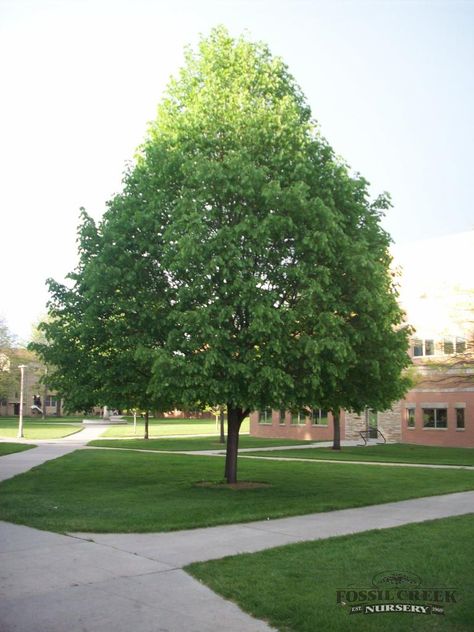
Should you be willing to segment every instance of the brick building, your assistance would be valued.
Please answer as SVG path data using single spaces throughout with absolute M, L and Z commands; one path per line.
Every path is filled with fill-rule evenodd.
M 360 415 L 346 411 L 341 411 L 341 439 L 361 439 L 361 432 L 371 431 L 373 437 L 380 431 L 387 441 L 442 446 L 474 447 L 474 289 L 472 279 L 474 267 L 474 231 L 439 238 L 413 242 L 402 248 L 393 247 L 394 266 L 400 273 L 400 302 L 407 315 L 407 322 L 415 328 L 409 352 L 412 359 L 415 384 L 402 401 L 394 403 L 390 411 L 365 411 Z M 319 440 L 331 440 L 333 435 L 332 416 L 324 411 L 312 411 L 304 416 L 282 411 L 255 411 L 250 418 L 250 433 L 255 436 Z
M 58 416 L 62 414 L 62 401 L 40 381 L 46 370 L 43 364 L 39 362 L 34 354 L 23 349 L 9 351 L 10 361 L 6 353 L 2 355 L 6 359 L 1 370 L 13 373 L 12 385 L 6 397 L 0 398 L 0 416 L 18 416 L 20 409 L 20 371 L 17 365 L 21 364 L 25 365 L 24 374 L 23 399 L 23 416 L 27 417 L 34 416 L 41 416 L 44 410 L 46 416 Z

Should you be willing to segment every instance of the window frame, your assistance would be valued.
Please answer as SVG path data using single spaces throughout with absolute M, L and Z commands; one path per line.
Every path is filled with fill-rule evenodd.
M 261 425 L 272 425 L 273 421 L 273 410 L 268 408 L 264 408 L 266 409 L 260 410 L 258 412 L 258 424 Z
M 302 426 L 306 425 L 306 415 L 303 415 L 301 411 L 297 411 L 299 412 L 292 412 L 291 414 L 290 425 L 295 426 Z
M 431 357 L 436 355 L 436 340 L 433 338 L 414 338 L 411 343 L 413 348 L 413 357 Z
M 319 408 L 317 409 L 311 409 L 310 417 L 311 421 L 311 425 L 317 427 L 326 427 L 329 425 L 328 418 L 329 411 Z M 325 422 L 321 421 L 325 418 Z M 317 417 L 315 414 L 317 411 Z M 321 414 L 325 412 L 325 415 Z
M 431 339 L 424 339 L 423 343 L 424 345 L 424 356 L 429 357 L 434 356 L 435 354 L 435 340 L 430 338 Z M 427 349 L 430 348 L 431 352 L 429 354 L 427 350 Z
M 423 427 L 424 430 L 447 430 L 448 426 L 448 407 L 442 406 L 425 406 L 427 407 L 422 407 Z M 433 425 L 428 425 L 424 418 L 428 411 L 433 411 Z M 437 419 L 441 411 L 445 412 L 446 417 L 445 421 L 445 425 L 439 425 L 441 421 Z
M 456 337 L 454 340 L 454 345 L 455 353 L 457 354 L 461 354 L 466 352 L 467 346 L 466 339 L 461 337 Z M 462 345 L 462 348 L 458 348 L 461 347 Z
M 464 431 L 465 429 L 465 407 L 463 406 L 456 406 L 455 408 L 456 424 L 456 430 L 459 431 Z M 462 425 L 459 425 L 461 421 Z M 462 415 L 459 414 L 462 413 Z M 459 418 L 462 417 L 462 419 Z
M 406 427 L 411 430 L 415 429 L 416 425 L 416 406 L 406 406 Z

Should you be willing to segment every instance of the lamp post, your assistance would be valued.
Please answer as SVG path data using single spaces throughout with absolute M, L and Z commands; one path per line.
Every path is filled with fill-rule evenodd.
M 20 395 L 19 418 L 18 438 L 23 438 L 23 404 L 24 382 L 24 370 L 26 367 L 26 365 L 19 365 L 18 369 L 19 368 L 21 372 Z

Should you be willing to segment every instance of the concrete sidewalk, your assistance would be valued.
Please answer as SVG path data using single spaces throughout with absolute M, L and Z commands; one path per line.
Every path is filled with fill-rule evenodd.
M 88 534 L 60 535 L 0 522 L 0 566 L 1 592 L 0 629 L 5 632 L 128 632 L 132 629 L 141 632 L 268 632 L 271 628 L 264 622 L 253 619 L 188 575 L 182 568 L 186 564 L 244 552 L 252 552 L 299 541 L 312 540 L 469 513 L 474 512 L 474 492 L 466 492 L 354 509 L 243 524 L 159 534 Z
M 9 442 L 32 444 L 36 445 L 37 447 L 27 450 L 6 455 L 0 458 L 0 481 L 5 480 L 30 469 L 52 459 L 58 458 L 85 446 L 90 441 L 97 438 L 101 435 L 105 428 L 104 426 L 96 426 L 92 428 L 85 428 L 79 432 L 60 439 L 38 440 L 15 439 Z
M 95 543 L 7 523 L 0 523 L 0 631 L 5 632 L 216 632 L 224 630 L 231 632 L 267 632 L 271 629 L 263 622 L 254 619 L 244 613 L 235 605 L 223 599 L 182 570 L 171 565 Z
M 178 566 L 157 561 L 146 556 L 117 550 L 112 547 L 75 537 L 42 531 L 0 521 L 0 632 L 124 632 L 217 632 L 224 629 L 230 632 L 268 632 L 272 629 L 261 621 L 254 619 L 191 577 Z M 87 442 L 100 436 L 105 427 L 93 426 L 62 439 L 34 441 L 39 446 L 26 451 L 0 457 L 0 480 L 4 480 L 51 460 L 85 447 Z
M 149 559 L 179 567 L 195 562 L 221 558 L 230 555 L 253 552 L 291 543 L 321 539 L 375 529 L 382 529 L 474 512 L 474 491 L 420 498 L 372 506 L 284 518 L 158 534 L 98 534 L 82 533 L 70 534 L 76 537 L 110 547 L 116 550 L 145 556 Z

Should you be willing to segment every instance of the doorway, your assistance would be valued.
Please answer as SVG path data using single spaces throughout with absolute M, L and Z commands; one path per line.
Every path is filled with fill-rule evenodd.
M 376 439 L 378 435 L 378 415 L 377 411 L 374 411 L 370 409 L 367 412 L 367 421 L 368 439 Z

